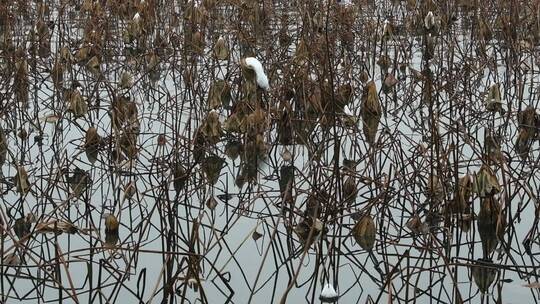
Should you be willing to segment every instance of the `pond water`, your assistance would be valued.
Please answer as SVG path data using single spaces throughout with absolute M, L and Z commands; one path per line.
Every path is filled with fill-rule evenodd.
M 324 285 L 331 284 L 336 290 L 338 303 L 505 303 L 538 301 L 538 158 L 538 60 L 539 6 L 528 1 L 494 1 L 484 6 L 475 1 L 354 1 L 345 4 L 332 1 L 163 1 L 157 0 L 79 1 L 0 1 L 0 157 L 2 168 L 0 303 L 318 303 Z M 246 57 L 258 58 L 269 80 L 269 89 L 262 88 L 258 72 Z

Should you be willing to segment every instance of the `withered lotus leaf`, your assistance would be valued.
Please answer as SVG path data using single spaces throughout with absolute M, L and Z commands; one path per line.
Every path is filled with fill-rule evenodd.
M 363 216 L 358 220 L 353 229 L 352 233 L 356 241 L 360 246 L 363 249 L 370 252 L 373 248 L 375 242 L 376 232 L 375 224 L 372 216 L 368 214 Z
M 473 278 L 480 291 L 483 293 L 487 293 L 489 288 L 494 281 L 497 274 L 497 270 L 493 267 L 477 265 L 473 265 L 471 268 Z M 480 259 L 477 261 L 483 261 L 490 262 L 490 260 Z
M 490 86 L 486 95 L 485 106 L 488 111 L 493 112 L 497 112 L 504 113 L 504 111 L 502 107 L 502 102 L 499 84 L 497 83 Z
M 488 197 L 483 199 L 482 200 L 480 211 L 478 217 L 478 230 L 480 235 L 484 256 L 487 257 L 494 251 L 498 243 L 497 233 L 497 223 L 499 219 L 499 215 L 501 210 L 500 204 L 497 200 L 492 197 Z
M 206 177 L 211 185 L 214 185 L 217 181 L 220 175 L 222 169 L 225 162 L 225 159 L 221 158 L 216 155 L 210 155 L 203 160 L 201 166 L 202 164 L 202 169 L 206 176 Z
M 30 221 L 27 220 L 27 217 L 22 217 L 15 220 L 15 221 L 13 229 L 17 237 L 20 239 L 30 234 L 31 229 L 31 225 Z
M 18 166 L 17 171 L 17 175 L 16 173 L 15 179 L 17 190 L 20 194 L 24 195 L 25 194 L 29 191 L 30 187 L 29 179 L 28 176 L 27 172 L 23 166 Z
M 73 113 L 75 117 L 81 117 L 86 115 L 88 111 L 88 106 L 86 101 L 83 97 L 78 89 L 73 89 L 67 92 L 66 93 L 66 99 L 68 100 L 69 106 L 69 111 Z
M 213 53 L 217 60 L 226 60 L 229 56 L 229 50 L 226 42 L 224 38 L 220 37 L 217 41 L 214 46 Z
M 119 221 L 114 215 L 110 214 L 106 216 L 105 221 L 105 243 L 106 247 L 111 247 L 115 245 L 118 241 L 119 239 Z
M 210 87 L 209 91 L 208 100 L 208 106 L 212 109 L 216 109 L 222 106 L 227 107 L 229 106 L 231 98 L 231 90 L 229 84 L 224 80 L 216 80 Z
M 323 224 L 318 218 L 308 217 L 304 219 L 294 227 L 294 231 L 298 236 L 300 240 L 303 244 L 305 248 L 312 246 L 311 245 L 319 235 L 323 229 Z
M 101 70 L 100 66 L 100 62 L 97 56 L 94 56 L 87 62 L 86 66 L 89 71 L 95 75 L 99 75 Z
M 219 115 L 217 111 L 210 111 L 203 122 L 200 128 L 201 133 L 206 141 L 212 144 L 216 144 L 221 139 L 222 133 L 221 124 L 219 120 Z
M 85 152 L 90 162 L 93 163 L 97 160 L 98 152 L 99 145 L 101 141 L 101 138 L 98 133 L 96 128 L 95 127 L 91 127 L 86 131 L 84 147 L 85 151 Z
M 358 190 L 356 183 L 356 179 L 352 176 L 348 176 L 342 186 L 342 190 L 344 202 L 349 205 L 355 201 L 357 196 Z
M 218 204 L 216 199 L 213 196 L 209 198 L 206 203 L 207 208 L 211 209 L 209 210 L 213 210 L 217 207 L 217 203 Z
M 501 188 L 499 183 L 495 174 L 490 167 L 484 164 L 476 175 L 474 186 L 475 193 L 476 193 L 481 197 L 486 197 L 491 196 L 500 192 Z
M 0 128 L 0 168 L 3 166 L 7 159 L 8 146 L 7 137 L 3 128 L 1 126 Z
M 363 130 L 365 136 L 368 143 L 372 145 L 374 144 L 377 130 L 382 114 L 382 109 L 379 100 L 375 83 L 372 81 L 365 85 L 363 92 L 362 99 L 362 108 Z
M 515 144 L 515 148 L 516 152 L 520 157 L 523 161 L 527 160 L 530 150 L 532 142 L 532 134 L 529 130 L 528 128 L 520 128 L 517 139 Z
M 229 140 L 225 146 L 225 153 L 230 159 L 235 160 L 239 156 L 242 151 L 242 145 L 240 141 L 233 139 L 234 140 Z
M 173 186 L 178 195 L 182 190 L 183 190 L 188 179 L 188 175 L 183 165 L 178 162 L 173 166 Z

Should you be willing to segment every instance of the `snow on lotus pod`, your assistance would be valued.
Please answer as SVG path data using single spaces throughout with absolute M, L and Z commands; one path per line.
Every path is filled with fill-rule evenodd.
M 474 186 L 475 193 L 476 193 L 481 197 L 487 197 L 491 196 L 500 192 L 501 188 L 496 176 L 490 167 L 486 165 L 483 165 L 480 170 L 476 175 Z
M 374 221 L 371 215 L 368 214 L 361 217 L 354 227 L 352 233 L 356 241 L 360 246 L 363 249 L 370 252 L 373 248 L 375 242 L 376 230 Z
M 217 60 L 224 60 L 228 59 L 229 55 L 229 50 L 227 44 L 227 43 L 224 38 L 220 37 L 219 37 L 215 45 L 214 46 L 213 53 Z
M 339 298 L 339 295 L 331 284 L 327 283 L 324 287 L 319 297 L 322 303 L 332 303 L 336 302 Z
M 362 108 L 363 130 L 365 136 L 368 143 L 372 145 L 375 141 L 375 137 L 382 113 L 382 109 L 379 100 L 375 83 L 372 81 L 365 85 L 363 92 L 362 99 Z
M 226 81 L 222 80 L 216 80 L 211 86 L 209 90 L 208 101 L 208 106 L 212 109 L 216 109 L 222 106 L 226 108 L 229 106 L 231 98 L 231 91 L 230 87 Z
M 206 157 L 202 162 L 202 169 L 205 174 L 208 181 L 211 185 L 214 185 L 217 181 L 220 175 L 220 173 L 224 165 L 225 161 L 226 160 L 215 155 L 213 155 Z
M 240 64 L 244 76 L 247 80 L 251 81 L 255 80 L 257 84 L 261 89 L 265 90 L 269 90 L 269 81 L 267 76 L 264 71 L 264 69 L 260 61 L 253 57 L 248 57 L 241 59 Z
M 473 278 L 480 291 L 485 294 L 487 293 L 489 288 L 494 281 L 497 274 L 497 270 L 491 267 L 478 265 L 472 265 L 471 268 Z M 479 258 L 478 262 L 491 262 L 490 260 L 480 259 Z

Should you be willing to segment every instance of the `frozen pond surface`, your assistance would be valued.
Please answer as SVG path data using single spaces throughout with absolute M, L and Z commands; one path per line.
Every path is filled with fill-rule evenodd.
M 472 1 L 356 1 L 348 6 L 325 1 L 160 1 L 156 0 L 78 1 L 0 1 L 0 158 L 2 165 L 0 217 L 1 229 L 0 303 L 318 303 L 323 287 L 329 283 L 337 290 L 339 303 L 532 303 L 538 301 L 538 197 L 538 59 L 539 7 L 525 1 L 497 1 L 484 6 Z M 270 82 L 268 91 L 254 72 L 249 56 L 258 57 Z

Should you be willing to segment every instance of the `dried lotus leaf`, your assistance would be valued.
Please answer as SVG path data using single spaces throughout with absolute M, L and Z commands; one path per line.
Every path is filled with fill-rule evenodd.
M 370 252 L 373 248 L 375 241 L 376 233 L 375 224 L 372 216 L 368 214 L 361 217 L 355 225 L 352 231 L 352 233 L 356 241 L 360 246 L 363 249 Z

